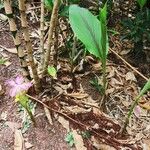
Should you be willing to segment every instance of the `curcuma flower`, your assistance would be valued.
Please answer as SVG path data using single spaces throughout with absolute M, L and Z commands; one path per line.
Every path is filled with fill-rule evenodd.
M 22 92 L 26 92 L 32 85 L 32 83 L 28 82 L 26 83 L 23 77 L 21 76 L 17 76 L 16 79 L 12 80 L 8 80 L 6 83 L 10 88 L 9 95 L 12 97 L 14 97 L 18 94 Z

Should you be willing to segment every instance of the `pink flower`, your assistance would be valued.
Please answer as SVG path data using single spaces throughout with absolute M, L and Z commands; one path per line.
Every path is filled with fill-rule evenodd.
M 15 80 L 9 80 L 5 83 L 10 87 L 9 95 L 12 97 L 15 97 L 16 95 L 24 91 L 27 91 L 32 85 L 33 84 L 29 82 L 27 83 L 26 84 L 23 77 L 19 75 L 20 76 L 17 76 Z

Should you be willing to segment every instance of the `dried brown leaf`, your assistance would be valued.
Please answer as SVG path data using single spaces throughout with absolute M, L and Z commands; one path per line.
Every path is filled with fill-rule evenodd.
M 100 143 L 93 135 L 91 138 L 91 140 L 93 143 L 93 145 L 96 149 L 101 150 L 115 150 L 115 148 L 111 147 L 108 145 Z
M 111 78 L 110 85 L 116 88 L 116 85 L 121 85 L 122 87 L 123 83 L 114 78 Z
M 74 114 L 78 114 L 83 113 L 81 114 L 89 112 L 92 110 L 91 108 L 87 109 L 85 109 L 81 107 L 75 106 L 66 107 L 68 106 L 64 107 L 64 110 L 65 108 L 68 112 L 69 111 Z
M 53 123 L 50 112 L 48 108 L 44 107 L 45 114 L 50 124 L 53 125 Z
M 0 20 L 5 21 L 9 18 L 5 15 L 1 13 L 0 14 Z
M 0 86 L 0 95 L 3 95 L 4 93 L 4 91 L 1 85 Z
M 17 52 L 16 48 L 6 48 L 4 49 L 11 53 L 16 54 L 17 54 Z
M 88 94 L 84 93 L 73 93 L 69 94 L 69 93 L 65 95 L 75 98 L 80 99 L 82 99 L 88 97 Z
M 62 126 L 67 130 L 68 133 L 70 130 L 69 125 L 69 121 L 67 120 L 63 117 L 59 116 L 58 120 L 60 124 L 61 122 Z
M 31 143 L 27 142 L 25 142 L 25 148 L 28 149 L 32 148 L 33 146 Z
M 107 72 L 108 70 L 108 74 L 107 78 L 111 78 L 115 76 L 115 68 L 111 66 L 109 66 Z
M 76 130 L 73 130 L 72 132 L 74 140 L 74 143 L 77 150 L 87 150 L 87 149 L 84 145 L 83 139 L 81 135 L 78 134 Z
M 136 81 L 135 82 L 137 81 L 134 74 L 132 73 L 134 72 L 128 72 L 125 77 L 127 82 L 128 80 L 132 81 Z
M 21 124 L 14 122 L 7 121 L 5 124 L 14 132 L 15 130 L 21 128 Z
M 15 137 L 14 142 L 14 150 L 25 150 L 24 144 L 24 140 L 22 135 L 21 130 L 15 130 L 14 139 Z

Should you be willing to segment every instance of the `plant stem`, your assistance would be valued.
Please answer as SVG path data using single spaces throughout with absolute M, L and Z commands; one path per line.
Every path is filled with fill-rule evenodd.
M 103 93 L 105 96 L 106 88 L 106 81 L 107 83 L 106 74 L 106 59 L 102 64 L 103 78 Z
M 133 111 L 135 107 L 138 103 L 139 98 L 140 100 L 141 95 L 139 95 L 135 100 L 132 105 L 130 109 L 130 111 L 129 111 L 127 116 L 122 130 L 122 135 L 124 133 L 129 122 L 129 120 L 133 113 Z
M 29 64 L 30 65 L 33 76 L 35 87 L 36 92 L 39 92 L 41 87 L 40 80 L 38 76 L 36 65 L 35 65 L 33 57 L 33 49 L 32 44 L 30 40 L 29 30 L 28 27 L 27 23 L 26 14 L 25 0 L 20 0 L 18 1 L 19 3 L 19 7 L 21 18 L 21 23 L 23 30 L 23 34 L 26 44 L 25 44 L 27 51 L 28 58 Z
M 71 73 L 73 73 L 74 61 L 75 54 L 77 41 L 76 37 L 74 35 L 73 40 L 73 45 L 71 51 L 72 49 L 71 54 Z
M 14 43 L 17 50 L 17 52 L 21 66 L 22 72 L 24 77 L 25 77 L 30 80 L 31 79 L 30 74 L 28 68 L 28 66 L 26 60 L 26 56 L 21 46 L 21 42 L 17 29 L 15 21 L 13 17 L 12 9 L 10 0 L 4 0 L 4 6 L 6 14 L 8 18 L 10 29 L 10 30 L 12 34 Z
M 55 26 L 55 32 L 54 37 L 55 35 L 54 49 L 55 50 L 53 54 L 52 53 L 53 61 L 53 65 L 57 68 L 58 61 L 57 63 L 58 57 L 58 40 L 59 28 L 58 15 L 57 15 L 55 20 L 55 24 L 56 28 Z
M 57 19 L 59 6 L 59 1 L 61 0 L 55 0 L 54 3 L 54 4 L 51 17 L 50 22 L 50 26 L 48 35 L 48 39 L 47 43 L 48 43 L 46 52 L 44 62 L 42 75 L 43 77 L 46 73 L 50 58 L 51 46 L 52 42 L 53 38 L 52 40 L 53 32 L 56 26 L 54 25 L 56 24 L 55 20 Z
M 45 55 L 44 48 L 44 0 L 41 0 L 41 12 L 40 25 L 40 32 L 41 30 L 40 37 L 40 45 L 41 59 L 41 69 L 44 63 L 44 53 Z

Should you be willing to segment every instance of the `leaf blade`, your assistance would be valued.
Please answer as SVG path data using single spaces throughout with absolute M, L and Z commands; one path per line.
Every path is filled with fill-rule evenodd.
M 71 26 L 78 39 L 82 41 L 89 52 L 97 57 L 102 59 L 102 53 L 101 48 L 102 50 L 101 43 L 101 34 L 100 21 L 93 15 L 87 9 L 79 7 L 76 5 L 71 5 L 69 9 L 69 18 Z

